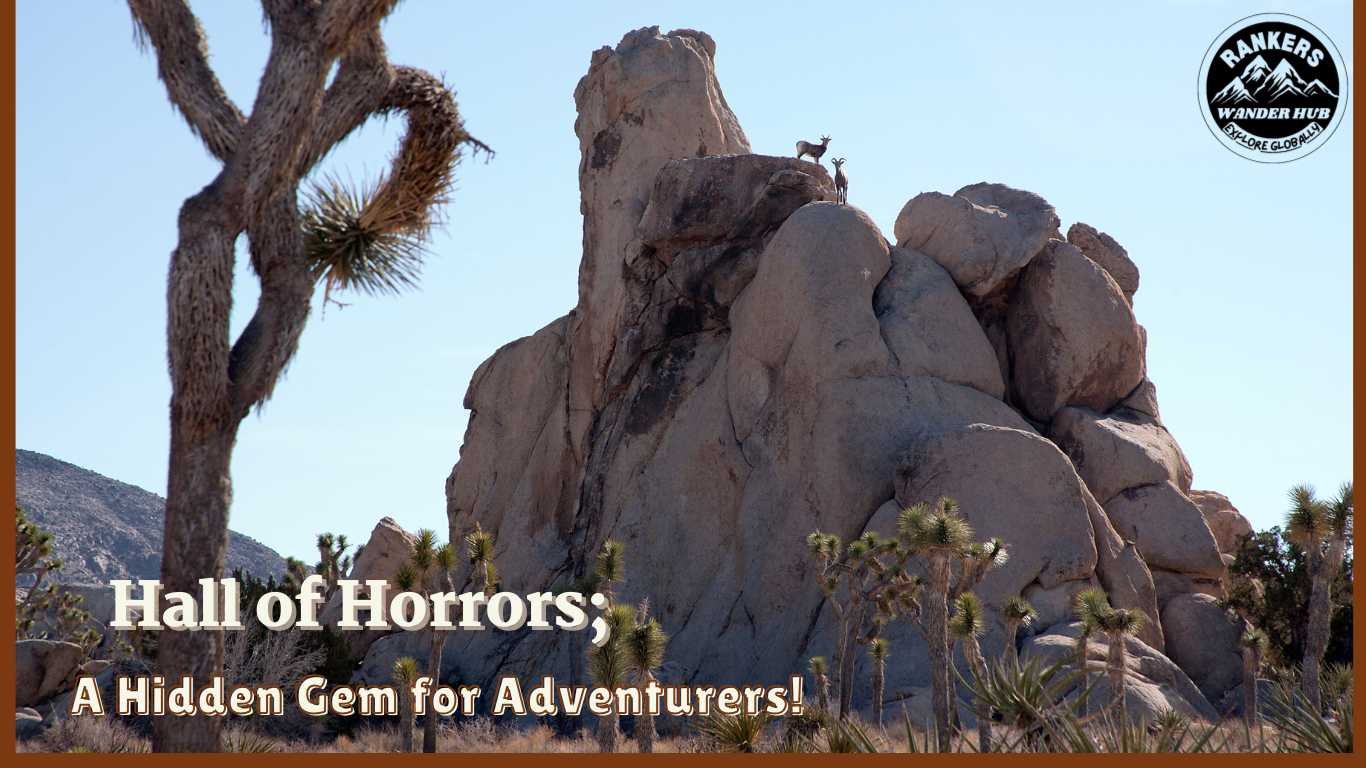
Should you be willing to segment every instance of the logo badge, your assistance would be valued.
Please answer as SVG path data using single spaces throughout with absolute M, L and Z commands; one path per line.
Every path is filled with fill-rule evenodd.
M 1224 146 L 1250 160 L 1266 163 L 1285 163 L 1310 154 L 1326 142 L 1346 114 L 1347 72 L 1338 49 L 1321 30 L 1299 17 L 1275 12 L 1246 17 L 1224 30 L 1207 51 L 1201 66 L 1198 88 L 1201 112 L 1208 127 Z

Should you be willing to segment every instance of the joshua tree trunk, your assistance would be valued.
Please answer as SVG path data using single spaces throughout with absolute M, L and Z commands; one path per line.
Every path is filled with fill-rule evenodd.
M 220 576 L 224 564 L 231 486 L 229 467 L 238 427 L 250 410 L 267 400 L 294 352 L 308 315 L 315 282 L 297 201 L 300 182 L 329 150 L 372 116 L 407 112 L 408 130 L 389 175 L 369 200 L 390 214 L 380 235 L 429 228 L 428 208 L 443 197 L 459 144 L 467 140 L 453 98 L 439 80 L 419 70 L 389 65 L 378 26 L 395 3 L 340 0 L 319 4 L 296 0 L 262 0 L 273 43 L 250 116 L 244 115 L 228 97 L 210 66 L 202 30 L 185 0 L 128 0 L 140 35 L 156 51 L 158 72 L 174 105 L 223 167 L 214 179 L 181 206 L 177 244 L 170 259 L 167 296 L 167 343 L 171 385 L 169 466 L 161 579 L 167 591 L 194 591 L 200 578 Z M 163 632 L 160 641 L 157 672 L 172 680 L 187 676 L 202 685 L 222 672 L 223 637 L 217 632 Z M 156 751 L 216 751 L 221 747 L 221 718 L 157 718 L 152 739 Z M 236 341 L 229 343 L 236 243 L 243 233 L 248 236 L 250 261 L 261 288 L 254 314 Z
M 400 751 L 404 753 L 414 753 L 415 705 L 415 701 L 411 689 L 399 693 L 399 729 Z
M 1126 681 L 1127 671 L 1127 653 L 1124 633 L 1114 632 L 1109 635 L 1108 650 L 1107 654 L 1108 670 L 1113 701 L 1112 705 L 1118 714 L 1120 724 L 1127 723 Z
M 990 709 L 979 697 L 974 694 L 974 705 L 978 726 L 978 746 L 979 752 L 988 753 L 992 751 L 992 733 L 990 713 Z M 975 636 L 970 635 L 963 638 L 963 644 L 964 654 L 974 677 L 979 683 L 986 678 L 986 669 L 979 642 Z
M 874 670 L 873 685 L 873 697 L 874 711 L 877 723 L 881 728 L 884 718 L 885 676 L 885 661 L 878 661 Z
M 1013 665 L 1018 665 L 1018 652 L 1016 644 L 1019 622 L 1015 621 L 1005 621 L 1005 636 L 1004 657 L 1008 664 Z
M 440 680 L 442 654 L 446 638 L 446 632 L 430 629 L 431 635 L 430 648 L 426 674 L 432 681 L 424 716 L 423 737 L 423 743 L 422 752 L 427 753 L 435 753 L 437 744 L 437 733 L 438 717 L 433 706 L 436 687 Z
M 1314 568 L 1304 655 L 1302 663 L 1302 688 L 1305 696 L 1316 711 L 1322 711 L 1321 678 L 1321 665 L 1329 640 L 1332 610 L 1331 589 L 1345 554 L 1345 539 L 1335 536 L 1329 543 L 1327 557 L 1320 556 Z
M 605 753 L 615 753 L 620 749 L 621 735 L 619 728 L 619 716 L 613 707 L 607 714 L 600 717 L 598 721 L 596 734 L 600 752 Z
M 862 619 L 861 615 L 856 614 L 844 629 L 845 635 L 840 644 L 840 650 L 841 656 L 839 670 L 839 715 L 841 720 L 847 718 L 852 708 L 852 695 L 855 661 L 855 648 L 857 644 L 857 637 Z
M 950 563 L 947 555 L 936 552 L 929 557 L 928 592 L 924 605 L 925 627 L 931 666 L 932 697 L 935 719 L 937 750 L 948 753 L 951 749 L 951 675 L 947 621 L 947 605 L 950 571 Z
M 818 675 L 815 680 L 817 693 L 817 703 L 823 715 L 829 713 L 830 687 L 830 683 L 828 675 Z
M 636 718 L 635 733 L 639 753 L 652 753 L 656 737 L 656 733 L 653 715 L 648 712 L 648 705 L 647 688 L 653 677 L 647 672 L 641 679 L 639 687 L 643 704 L 643 710 L 640 716 Z
M 1090 681 L 1088 664 L 1089 644 L 1090 637 L 1084 631 L 1076 640 L 1076 661 L 1080 675 L 1081 688 L 1083 699 L 1083 715 L 1088 714 L 1090 707 L 1090 697 L 1089 693 Z
M 1243 716 L 1245 728 L 1246 747 L 1249 752 L 1253 750 L 1252 730 L 1255 724 L 1260 732 L 1260 724 L 1257 682 L 1257 675 L 1260 665 L 1257 649 L 1245 646 L 1242 651 L 1243 661 Z

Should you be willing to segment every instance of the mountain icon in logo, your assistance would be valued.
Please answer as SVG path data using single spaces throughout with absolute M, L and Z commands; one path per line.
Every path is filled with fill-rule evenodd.
M 1336 94 L 1319 80 L 1305 81 L 1287 58 L 1282 58 L 1273 69 L 1262 56 L 1258 55 L 1237 76 L 1210 98 L 1210 104 L 1232 105 L 1245 104 L 1274 104 L 1286 99 L 1324 96 L 1336 99 Z

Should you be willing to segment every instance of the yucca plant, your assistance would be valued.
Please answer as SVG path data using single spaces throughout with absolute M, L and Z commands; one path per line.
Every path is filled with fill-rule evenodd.
M 714 713 L 701 719 L 696 726 L 697 731 L 709 740 L 719 751 L 749 753 L 758 752 L 765 729 L 769 721 L 769 716 L 762 714 L 748 714 L 726 715 Z
M 596 558 L 594 573 L 596 577 L 596 589 L 604 595 L 610 603 L 615 601 L 615 585 L 623 581 L 625 576 L 624 546 L 621 542 L 609 539 L 605 541 Z
M 1100 616 L 1100 628 L 1108 639 L 1107 666 L 1113 697 L 1113 706 L 1118 711 L 1121 721 L 1127 721 L 1127 639 L 1141 629 L 1145 621 L 1145 613 L 1135 609 L 1113 608 Z
M 1277 734 L 1279 751 L 1330 753 L 1348 753 L 1353 751 L 1353 703 L 1350 696 L 1341 699 L 1331 713 L 1331 718 L 1323 717 L 1321 708 L 1310 702 L 1304 692 L 1283 680 L 1273 687 L 1266 717 L 1273 725 Z
M 495 536 L 490 532 L 485 531 L 477 521 L 475 529 L 465 537 L 467 559 L 472 567 L 476 584 L 485 595 L 490 596 L 496 591 L 499 580 L 493 556 L 494 552 Z
M 1020 627 L 1029 627 L 1037 617 L 1037 612 L 1031 604 L 1021 596 L 1015 595 L 1007 598 L 1002 608 L 1002 617 L 1005 627 L 1005 639 L 1004 652 L 1006 660 L 1012 662 L 1018 662 L 1017 636 Z
M 610 604 L 603 615 L 608 625 L 609 636 L 602 646 L 591 646 L 588 652 L 588 670 L 593 684 L 614 692 L 628 685 L 629 663 L 625 639 L 635 624 L 635 611 L 630 605 Z M 597 723 L 597 741 L 601 752 L 610 753 L 618 751 L 622 738 L 619 726 L 619 717 L 614 704 L 605 715 L 600 716 Z
M 822 656 L 812 656 L 808 663 L 808 668 L 812 675 L 817 697 L 817 704 L 821 713 L 828 713 L 830 709 L 830 689 L 829 666 L 826 658 Z
M 1109 600 L 1103 590 L 1093 587 L 1078 592 L 1073 599 L 1073 607 L 1080 624 L 1080 632 L 1076 642 L 1076 663 L 1081 676 L 1082 688 L 1090 688 L 1090 676 L 1088 661 L 1091 638 L 1101 635 L 1100 618 L 1110 607 Z
M 1287 514 L 1287 536 L 1306 553 L 1312 581 L 1301 676 L 1305 697 L 1312 706 L 1323 709 L 1320 671 L 1324 654 L 1327 650 L 1332 611 L 1331 587 L 1344 561 L 1353 514 L 1353 485 L 1349 482 L 1341 487 L 1336 498 L 1326 501 L 1317 498 L 1311 485 L 1298 485 L 1290 490 L 1290 508 Z
M 930 655 L 932 703 L 934 709 L 937 747 L 942 752 L 950 751 L 952 736 L 951 726 L 953 678 L 948 631 L 948 603 L 974 588 L 991 569 L 1003 565 L 1007 559 L 1007 550 L 999 538 L 980 543 L 973 541 L 974 533 L 968 522 L 960 516 L 957 502 L 942 496 L 933 507 L 921 502 L 906 509 L 898 516 L 898 540 L 906 552 L 923 560 L 927 576 L 924 595 L 916 605 L 915 621 L 926 639 Z
M 648 604 L 642 601 L 633 620 L 633 624 L 624 640 L 628 671 L 633 675 L 635 684 L 640 691 L 643 703 L 648 701 L 647 688 L 655 680 L 654 673 L 664 660 L 668 639 L 658 622 L 649 615 Z M 652 754 L 656 737 L 653 716 L 646 706 L 636 721 L 635 734 L 639 752 Z
M 839 718 L 847 717 L 852 710 L 853 677 L 856 645 L 869 643 L 878 636 L 884 624 L 902 614 L 918 612 L 916 601 L 921 583 L 906 571 L 907 552 L 896 540 L 868 531 L 846 544 L 836 535 L 816 531 L 807 536 L 807 546 L 818 568 L 818 583 L 836 622 L 836 646 L 833 675 L 836 682 Z
M 1264 743 L 1264 735 L 1260 718 L 1257 683 L 1261 667 L 1269 642 L 1267 635 L 1261 630 L 1254 627 L 1247 630 L 1241 637 L 1243 668 L 1242 682 L 1243 686 L 1243 716 L 1246 747 L 1250 752 L 1253 748 L 1252 730 L 1255 725 Z
M 890 654 L 890 642 L 885 638 L 876 638 L 868 643 L 868 654 L 873 666 L 872 692 L 875 720 L 880 728 L 883 724 L 885 689 L 885 676 L 887 660 Z
M 349 571 L 352 559 L 347 553 L 350 545 L 346 536 L 326 532 L 318 535 L 316 543 L 319 554 L 319 561 L 314 570 L 319 575 L 323 577 L 326 585 L 325 595 L 329 597 L 335 592 L 339 580 Z
M 426 585 L 428 595 L 440 592 L 454 593 L 452 573 L 456 563 L 455 551 L 448 542 L 437 547 L 432 554 L 430 575 Z M 441 679 L 441 664 L 447 633 L 433 626 L 428 629 L 430 636 L 427 673 L 433 682 L 433 691 Z M 430 701 L 424 718 L 423 737 L 423 753 L 432 753 L 436 751 L 438 717 Z
M 986 629 L 984 611 L 979 599 L 972 592 L 965 592 L 957 597 L 954 603 L 954 613 L 949 623 L 949 630 L 961 645 L 975 684 L 986 677 L 985 663 L 980 648 L 979 639 Z M 973 701 L 978 727 L 978 750 L 983 753 L 992 751 L 991 712 L 984 700 L 974 694 Z
M 399 727 L 400 751 L 406 753 L 414 752 L 415 696 L 412 689 L 419 675 L 419 669 L 417 661 L 411 657 L 404 656 L 395 661 L 392 670 L 392 677 L 400 689 L 399 702 Z

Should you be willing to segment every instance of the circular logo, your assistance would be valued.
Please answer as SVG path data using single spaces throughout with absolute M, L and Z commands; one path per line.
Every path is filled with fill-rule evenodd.
M 1223 144 L 1237 154 L 1257 162 L 1276 163 L 1292 161 L 1313 152 L 1330 138 L 1346 111 L 1347 73 L 1338 49 L 1320 29 L 1301 18 L 1287 14 L 1267 13 L 1246 17 L 1222 31 L 1206 53 L 1200 71 L 1198 88 L 1201 112 L 1208 127 Z

